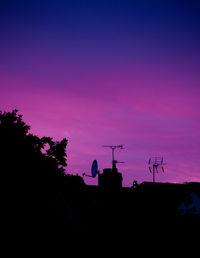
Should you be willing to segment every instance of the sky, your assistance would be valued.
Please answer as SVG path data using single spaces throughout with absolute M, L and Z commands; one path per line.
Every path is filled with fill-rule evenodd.
M 156 176 L 156 181 L 163 182 L 180 183 L 194 181 L 200 182 L 200 17 L 200 1 L 196 0 L 82 0 L 0 0 L 0 111 L 10 111 L 17 108 L 27 124 L 31 126 L 31 132 L 39 136 L 50 136 L 55 140 L 68 139 L 66 173 L 82 175 L 82 173 L 90 174 L 93 160 L 97 159 L 100 172 L 105 168 L 111 167 L 111 150 L 101 145 L 124 145 L 124 149 L 116 149 L 115 159 L 122 162 L 117 165 L 123 177 L 123 186 L 131 187 L 133 181 L 152 181 L 152 175 L 148 169 L 148 161 L 150 157 L 163 156 L 165 164 L 165 173 L 159 172 Z M 97 184 L 97 178 L 83 177 L 86 184 Z

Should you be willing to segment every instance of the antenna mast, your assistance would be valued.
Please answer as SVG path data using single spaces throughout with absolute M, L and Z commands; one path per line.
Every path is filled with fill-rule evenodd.
M 163 161 L 163 157 L 153 157 L 151 158 L 150 158 L 148 163 L 149 165 L 149 170 L 151 174 L 152 172 L 153 176 L 153 183 L 155 183 L 155 173 L 158 173 L 158 169 L 160 166 L 162 171 L 164 174 L 164 169 L 163 165 L 164 165 Z
M 116 161 L 114 157 L 114 152 L 116 149 L 117 148 L 123 149 L 123 145 L 104 145 L 101 147 L 107 147 L 111 149 L 112 153 L 112 163 L 113 167 L 117 164 L 115 163 L 120 163 Z

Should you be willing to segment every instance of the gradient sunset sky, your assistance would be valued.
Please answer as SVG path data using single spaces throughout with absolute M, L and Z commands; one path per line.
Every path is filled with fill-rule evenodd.
M 165 182 L 179 182 L 200 181 L 200 1 L 188 0 L 73 0 L 12 0 L 0 0 L 0 110 L 7 111 L 17 108 L 27 124 L 31 125 L 31 132 L 39 136 L 51 136 L 55 140 L 60 140 L 65 136 L 69 141 L 67 146 L 68 162 L 66 172 L 74 174 L 90 173 L 92 161 L 97 158 L 100 170 L 111 166 L 111 151 L 101 145 L 124 145 L 125 149 L 116 151 L 116 160 L 126 162 L 117 165 L 123 176 L 123 186 L 131 186 L 133 181 L 152 181 L 152 176 L 148 171 L 148 159 L 152 156 L 163 156 L 166 163 L 165 173 L 156 174 L 156 181 Z M 97 179 L 83 178 L 87 184 L 97 184 Z

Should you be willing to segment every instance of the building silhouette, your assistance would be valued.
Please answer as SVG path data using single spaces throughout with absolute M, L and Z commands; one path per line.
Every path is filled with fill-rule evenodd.
M 107 168 L 103 169 L 103 173 L 98 175 L 98 185 L 101 190 L 106 191 L 112 192 L 113 191 L 120 191 L 122 188 L 122 180 L 123 182 L 122 174 L 118 172 L 118 170 L 116 166 L 116 161 L 113 161 L 113 165 L 112 168 Z

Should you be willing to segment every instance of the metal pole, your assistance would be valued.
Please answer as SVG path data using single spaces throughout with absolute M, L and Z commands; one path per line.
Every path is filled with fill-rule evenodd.
M 114 148 L 112 148 L 112 163 L 114 160 Z
M 155 166 L 153 166 L 153 183 L 155 183 Z

